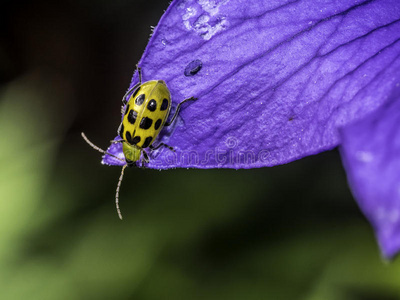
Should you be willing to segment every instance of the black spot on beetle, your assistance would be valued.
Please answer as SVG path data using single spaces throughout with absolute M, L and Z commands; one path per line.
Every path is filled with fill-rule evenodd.
M 140 89 L 140 87 L 138 87 L 137 89 L 136 87 L 136 91 L 135 89 L 132 94 L 131 94 L 129 99 L 134 99 L 134 98 Z M 127 104 L 130 100 L 128 102 L 128 95 L 126 95 L 123 99 L 123 104 Z M 132 102 L 133 104 L 133 101 Z
M 145 99 L 145 94 L 140 94 L 135 100 L 135 104 L 139 106 L 142 105 Z
M 135 136 L 132 140 L 132 144 L 136 145 L 136 144 L 140 142 L 141 138 L 140 136 Z
M 150 136 L 146 138 L 142 146 L 142 148 L 145 148 L 149 147 L 149 146 L 151 142 L 153 137 Z
M 126 141 L 131 144 L 132 144 L 132 136 L 130 132 L 128 130 L 125 135 L 126 137 Z
M 288 121 L 293 121 L 294 117 L 295 116 L 292 116 L 288 118 Z
M 168 99 L 164 98 L 161 106 L 160 109 L 162 111 L 166 110 L 168 107 Z
M 161 119 L 158 119 L 155 124 L 154 128 L 156 129 L 154 130 L 158 130 L 161 125 L 162 121 Z
M 153 122 L 153 120 L 147 117 L 143 117 L 141 121 L 139 126 L 141 127 L 139 128 L 145 129 L 149 129 L 151 126 Z
M 131 109 L 128 116 L 128 120 L 130 124 L 131 122 L 132 126 L 135 122 L 137 117 L 137 112 L 132 109 L 132 111 Z
M 157 107 L 157 103 L 156 100 L 152 99 L 151 99 L 148 104 L 147 107 L 150 111 L 154 112 L 155 111 Z
M 124 125 L 121 123 L 119 134 L 119 136 L 123 139 Z
M 129 103 L 126 107 L 124 115 L 126 115 L 128 113 L 130 106 L 129 105 Z
M 139 91 L 140 90 L 140 86 L 139 88 L 137 88 L 134 92 L 131 97 L 134 98 L 135 98 L 135 97 Z
M 188 77 L 196 75 L 201 69 L 202 67 L 202 62 L 199 60 L 193 60 L 187 65 L 184 71 L 184 75 Z

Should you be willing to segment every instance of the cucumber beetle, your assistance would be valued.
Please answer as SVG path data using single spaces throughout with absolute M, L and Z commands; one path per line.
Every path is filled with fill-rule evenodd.
M 193 97 L 188 98 L 179 103 L 171 119 L 167 121 L 171 108 L 171 96 L 168 88 L 166 84 L 163 80 L 153 80 L 142 83 L 142 77 L 141 68 L 137 67 L 139 78 L 139 82 L 130 89 L 124 96 L 122 100 L 123 104 L 121 110 L 123 117 L 117 132 L 120 139 L 112 141 L 112 143 L 121 143 L 125 160 L 105 151 L 94 144 L 89 140 L 83 132 L 81 134 L 84 140 L 94 149 L 104 154 L 109 155 L 121 161 L 125 162 L 117 185 L 115 199 L 117 212 L 120 219 L 122 219 L 121 212 L 119 206 L 119 192 L 124 173 L 126 167 L 132 167 L 141 161 L 143 167 L 144 163 L 148 163 L 150 159 L 146 151 L 154 151 L 161 147 L 165 147 L 173 151 L 173 148 L 163 143 L 154 146 L 153 143 L 157 137 L 162 128 L 169 126 L 174 122 L 179 113 L 182 104 L 188 101 L 198 99 Z

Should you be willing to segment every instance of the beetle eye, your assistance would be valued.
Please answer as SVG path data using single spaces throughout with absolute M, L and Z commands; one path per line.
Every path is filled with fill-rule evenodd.
M 132 167 L 135 166 L 135 163 L 132 161 L 128 159 L 126 159 L 126 162 L 128 167 Z

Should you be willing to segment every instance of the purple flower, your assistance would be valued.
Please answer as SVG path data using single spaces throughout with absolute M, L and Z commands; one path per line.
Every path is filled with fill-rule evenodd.
M 288 1 L 226 0 L 174 0 L 156 28 L 139 64 L 142 68 L 144 81 L 158 79 L 165 80 L 171 92 L 174 105 L 191 96 L 198 97 L 197 101 L 186 103 L 172 128 L 164 128 L 154 145 L 162 142 L 174 147 L 175 153 L 165 148 L 149 153 L 151 160 L 147 167 L 161 169 L 181 167 L 204 168 L 252 168 L 279 165 L 341 145 L 342 153 L 353 190 L 361 208 L 374 226 L 384 255 L 391 258 L 400 248 L 400 174 L 400 96 L 400 4 L 399 0 L 339 1 L 292 0 Z M 107 151 L 119 157 L 123 157 L 120 144 L 113 144 Z M 102 163 L 113 165 L 124 164 L 106 154 Z M 138 77 L 136 72 L 130 86 L 137 83 Z
M 354 124 L 344 127 L 342 131 L 342 156 L 354 194 L 361 208 L 376 230 L 377 237 L 385 257 L 393 257 L 400 250 L 400 132 L 399 128 L 400 122 L 400 88 L 398 83 L 386 103 L 379 109 Z

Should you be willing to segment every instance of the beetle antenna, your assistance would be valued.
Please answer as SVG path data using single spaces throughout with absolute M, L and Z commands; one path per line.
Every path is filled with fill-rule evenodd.
M 119 217 L 121 220 L 123 219 L 122 216 L 119 205 L 119 193 L 122 180 L 124 175 L 124 171 L 127 166 L 128 165 L 124 165 L 122 168 L 120 177 L 117 185 L 116 192 L 115 200 L 117 212 Z
M 83 138 L 86 142 L 87 143 L 94 149 L 104 154 L 111 156 L 120 161 L 121 161 L 125 162 L 126 161 L 112 154 L 105 151 L 91 142 L 86 136 L 83 132 L 81 134 Z

